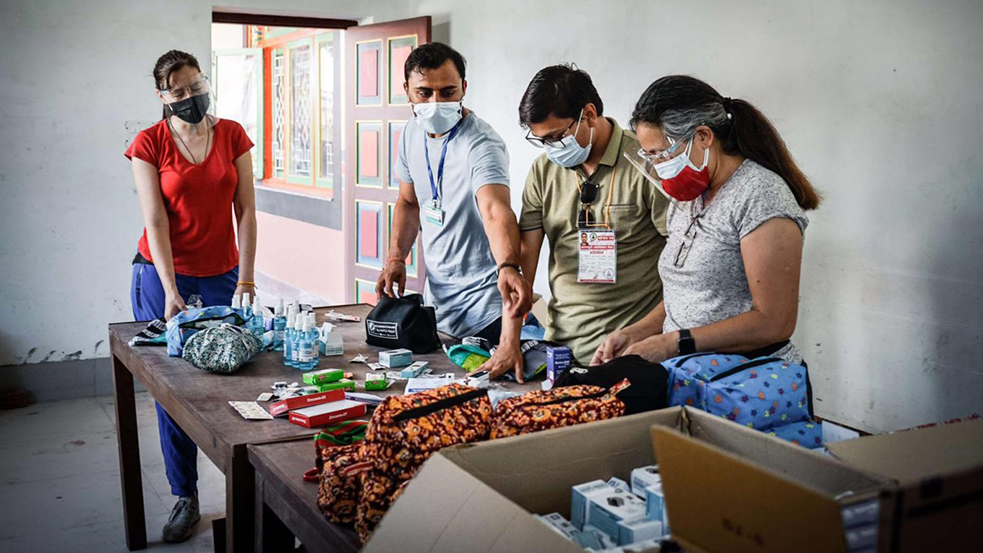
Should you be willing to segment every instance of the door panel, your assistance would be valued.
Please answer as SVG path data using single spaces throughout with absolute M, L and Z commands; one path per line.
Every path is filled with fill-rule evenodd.
M 241 49 L 221 50 L 213 52 L 213 82 L 217 116 L 237 122 L 241 125 L 255 146 L 251 151 L 256 179 L 263 176 L 264 128 L 262 115 L 263 99 L 263 54 L 261 48 L 243 48 Z
M 413 115 L 403 88 L 403 65 L 412 48 L 431 41 L 431 18 L 428 16 L 367 26 L 350 27 L 346 31 L 346 119 L 346 151 L 351 153 L 345 164 L 345 200 L 346 280 L 346 299 L 350 302 L 375 302 L 374 288 L 389 249 L 393 208 L 398 196 L 398 181 L 393 171 L 398 142 L 405 124 Z M 423 291 L 426 270 L 419 238 L 407 259 L 407 291 Z

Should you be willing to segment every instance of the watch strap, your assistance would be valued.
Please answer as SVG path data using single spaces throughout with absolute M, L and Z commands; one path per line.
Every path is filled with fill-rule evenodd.
M 688 329 L 681 329 L 679 332 L 679 338 L 677 342 L 678 346 L 678 353 L 681 355 L 688 355 L 696 353 L 696 348 L 695 341 L 690 330 Z

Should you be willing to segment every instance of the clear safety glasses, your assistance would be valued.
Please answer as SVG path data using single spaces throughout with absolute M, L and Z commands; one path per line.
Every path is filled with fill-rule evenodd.
M 160 90 L 160 93 L 166 103 L 170 104 L 184 100 L 192 97 L 211 93 L 211 88 L 209 80 L 204 74 L 199 73 L 189 82 L 184 82 L 172 83 L 171 87 L 164 90 Z

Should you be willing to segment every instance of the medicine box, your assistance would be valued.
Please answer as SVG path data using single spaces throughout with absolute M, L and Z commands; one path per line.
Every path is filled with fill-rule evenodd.
M 428 362 L 424 361 L 418 361 L 413 363 L 409 366 L 401 370 L 400 375 L 403 378 L 416 378 L 421 376 L 428 367 Z
M 632 520 L 645 517 L 646 511 L 645 502 L 628 491 L 609 487 L 607 491 L 593 495 L 589 499 L 587 522 L 608 535 L 616 538 L 619 534 L 618 522 Z
M 388 381 L 385 373 L 367 373 L 365 379 L 365 390 L 386 390 L 388 386 Z
M 317 386 L 318 391 L 322 392 L 330 390 L 344 390 L 355 391 L 355 382 L 352 380 L 344 378 L 333 382 L 327 382 L 319 384 Z
M 565 537 L 566 539 L 573 540 L 575 535 L 579 532 L 568 520 L 558 513 L 554 512 L 546 515 L 537 515 L 537 518 L 552 529 Z
M 562 346 L 548 346 L 546 351 L 547 359 L 547 380 L 552 383 L 563 373 L 571 367 L 572 363 L 572 353 L 569 348 Z
M 325 356 L 339 356 L 344 354 L 344 349 L 343 338 L 339 330 L 326 330 L 322 328 L 318 343 L 320 353 Z M 325 327 L 330 323 L 325 323 Z
M 318 385 L 323 383 L 334 382 L 342 379 L 344 375 L 344 371 L 337 369 L 327 369 L 323 370 L 303 373 L 302 379 L 305 384 L 312 385 Z
M 661 478 L 657 464 L 633 469 L 630 476 L 631 490 L 637 496 L 644 499 L 646 495 L 645 488 L 655 485 L 661 485 Z
M 651 520 L 659 521 L 668 526 L 666 518 L 665 505 L 665 500 L 662 485 L 658 485 L 650 486 L 645 489 L 645 502 L 646 508 L 645 513 L 645 517 Z
M 642 541 L 647 540 L 660 538 L 664 535 L 662 522 L 648 519 L 644 517 L 628 521 L 622 521 L 617 524 L 618 530 L 618 545 L 628 545 Z
M 607 483 L 601 480 L 594 480 L 594 481 L 583 483 L 572 487 L 571 508 L 571 522 L 578 530 L 582 530 L 587 518 L 588 504 L 591 497 L 598 494 L 612 489 Z
M 412 363 L 412 352 L 407 349 L 398 349 L 394 350 L 390 350 L 379 352 L 379 363 L 385 367 L 390 368 L 400 368 L 408 366 Z
M 632 491 L 629 485 L 625 481 L 620 479 L 616 477 L 611 477 L 607 482 L 608 485 L 614 488 L 624 490 L 622 491 L 630 492 Z M 641 497 L 644 498 L 644 496 Z

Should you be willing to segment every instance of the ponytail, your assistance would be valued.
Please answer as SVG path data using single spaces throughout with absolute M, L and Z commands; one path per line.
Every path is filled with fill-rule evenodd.
M 728 154 L 739 154 L 757 163 L 780 176 L 788 185 L 800 207 L 805 210 L 814 210 L 820 205 L 821 197 L 794 161 L 784 141 L 767 117 L 746 100 L 724 98 L 723 106 L 732 117 L 730 130 L 724 132 L 723 151 Z
M 707 125 L 721 142 L 723 151 L 730 155 L 740 155 L 757 163 L 780 176 L 788 185 L 800 207 L 805 210 L 817 209 L 821 201 L 821 197 L 794 161 L 784 141 L 769 120 L 753 105 L 744 100 L 725 98 L 705 82 L 690 76 L 673 75 L 660 78 L 650 85 L 637 102 L 630 121 L 631 128 L 635 128 L 639 122 L 659 126 L 666 135 L 682 141 L 690 137 L 698 126 Z

